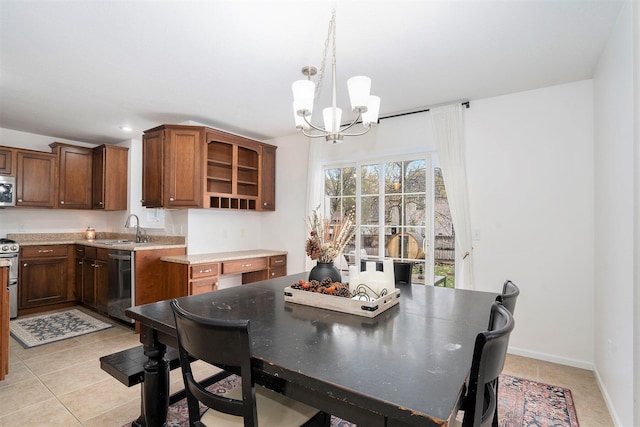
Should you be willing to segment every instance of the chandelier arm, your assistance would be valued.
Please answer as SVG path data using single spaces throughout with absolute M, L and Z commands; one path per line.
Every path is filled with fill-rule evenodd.
M 340 133 L 344 136 L 359 136 L 363 135 L 367 133 L 371 130 L 371 126 L 367 127 L 365 125 L 365 130 L 362 131 L 357 133 Z
M 326 137 L 326 134 L 315 134 L 307 133 L 304 128 L 301 129 L 303 134 L 304 135 L 307 137 L 314 138 L 322 137 Z
M 344 128 L 339 130 L 339 133 L 342 133 L 347 130 L 354 126 L 358 121 L 361 117 L 361 113 L 359 110 L 356 118 L 348 125 Z
M 318 127 L 313 124 L 308 120 L 307 119 L 306 115 L 304 115 L 302 116 L 305 122 L 312 128 L 316 130 L 324 133 L 324 135 L 319 135 L 321 136 L 325 136 L 329 134 L 328 132 L 327 132 L 323 129 Z

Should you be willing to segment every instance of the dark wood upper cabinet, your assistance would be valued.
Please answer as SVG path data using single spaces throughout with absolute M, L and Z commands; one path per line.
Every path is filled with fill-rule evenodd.
M 16 150 L 11 148 L 0 147 L 0 175 L 7 175 L 14 176 L 16 171 L 16 165 L 15 167 L 16 159 Z
M 52 154 L 25 150 L 17 150 L 16 202 L 16 206 L 43 207 L 53 208 L 55 205 L 55 187 L 56 155 Z
M 150 207 L 181 208 L 216 208 L 262 210 L 275 210 L 275 151 L 277 147 L 208 127 L 179 125 L 164 125 L 145 131 L 143 138 L 143 206 Z
M 128 168 L 128 148 L 111 145 L 101 145 L 93 149 L 92 153 L 93 157 L 92 200 L 92 208 L 104 210 L 127 210 Z
M 53 152 L 58 158 L 58 174 L 57 207 L 68 209 L 91 209 L 92 203 L 92 190 L 91 186 L 92 180 L 92 150 L 89 148 L 74 146 L 57 142 L 53 142 L 50 146 Z

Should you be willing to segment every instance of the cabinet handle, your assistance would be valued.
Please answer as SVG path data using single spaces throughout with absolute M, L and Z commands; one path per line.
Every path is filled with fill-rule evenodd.
M 203 270 L 200 270 L 199 273 L 207 273 L 212 272 L 212 269 L 207 269 Z
M 64 202 L 65 201 L 60 201 L 60 205 L 61 203 L 63 206 Z
M 38 250 L 39 253 L 50 253 L 54 251 L 51 249 L 47 249 L 49 250 Z
M 103 205 L 103 202 L 101 201 L 97 204 L 102 205 Z
M 267 206 L 267 203 L 265 202 L 264 201 L 263 206 Z
M 19 202 L 20 202 L 24 201 L 21 199 L 16 200 Z
M 251 267 L 252 264 L 250 263 L 248 264 L 243 264 L 242 267 Z
M 171 197 L 170 196 L 169 201 L 174 201 L 174 199 L 175 198 Z
M 275 260 L 274 262 L 275 264 L 282 263 L 285 261 L 283 260 Z
M 29 264 L 25 263 L 24 262 L 23 267 L 27 267 L 28 265 Z
M 272 271 L 271 276 L 275 276 L 275 272 L 273 272 Z

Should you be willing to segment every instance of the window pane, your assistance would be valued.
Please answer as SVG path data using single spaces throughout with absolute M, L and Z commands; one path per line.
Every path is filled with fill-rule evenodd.
M 342 170 L 343 174 L 343 186 L 342 191 L 344 196 L 355 196 L 356 192 L 356 171 L 355 167 L 347 167 Z
M 416 160 L 404 162 L 405 173 L 404 176 L 404 192 L 407 193 L 426 192 L 426 162 L 423 160 Z
M 329 214 L 329 218 L 335 218 L 340 216 L 341 214 L 341 198 L 332 197 L 328 199 Z
M 424 251 L 424 247 L 426 228 L 424 227 L 406 227 L 404 233 L 408 236 L 407 243 L 406 252 L 407 258 L 414 259 L 424 259 L 425 256 Z
M 379 223 L 379 197 L 375 196 L 362 196 L 361 199 L 361 224 L 365 224 L 372 225 Z
M 385 196 L 385 225 L 400 225 L 402 218 L 402 196 L 398 195 L 399 196 Z
M 355 217 L 356 201 L 355 197 L 345 197 L 343 200 L 343 209 L 342 214 L 343 216 L 347 215 L 352 209 L 354 213 L 354 219 Z
M 405 203 L 405 225 L 409 226 L 416 225 L 424 225 L 426 220 L 425 209 L 426 201 L 426 197 L 423 195 L 413 195 L 404 197 Z
M 364 249 L 369 256 L 379 256 L 379 251 L 378 237 L 379 229 L 376 227 L 371 227 L 361 226 L 361 249 Z
M 327 169 L 325 172 L 325 194 L 328 196 L 341 196 L 341 169 Z
M 379 190 L 379 165 L 367 165 L 361 167 L 361 193 L 364 195 L 377 195 Z
M 400 193 L 402 190 L 402 186 L 401 179 L 402 175 L 401 172 L 402 166 L 400 162 L 385 163 L 385 193 Z

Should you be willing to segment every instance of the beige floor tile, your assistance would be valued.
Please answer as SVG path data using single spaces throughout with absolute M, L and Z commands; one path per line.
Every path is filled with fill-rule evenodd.
M 100 363 L 98 359 L 92 358 L 91 360 L 49 373 L 40 375 L 41 380 L 55 395 L 59 395 L 69 393 L 75 390 L 80 389 L 112 377 L 100 368 Z
M 70 412 L 83 423 L 117 407 L 132 401 L 140 402 L 140 385 L 128 388 L 116 380 L 111 377 L 105 380 L 57 397 Z
M 0 414 L 7 415 L 25 408 L 31 405 L 43 402 L 55 397 L 37 378 L 24 381 L 0 388 Z
M 141 406 L 139 400 L 127 402 L 126 404 L 114 408 L 96 417 L 89 419 L 83 423 L 84 427 L 118 427 L 128 423 L 138 418 L 141 411 Z
M 60 351 L 65 350 L 76 348 L 80 346 L 80 343 L 75 338 L 72 338 L 48 344 L 26 349 L 22 352 L 20 357 L 22 360 L 26 360 L 36 358 Z
M 0 427 L 35 426 L 60 427 L 70 427 L 83 426 L 72 414 L 71 415 L 57 399 L 52 398 L 45 401 L 29 406 L 5 416 L 0 417 Z
M 9 372 L 3 381 L 0 381 L 0 388 L 15 384 L 24 381 L 37 378 L 26 366 L 23 362 L 19 360 L 15 362 L 10 364 L 9 368 Z
M 89 343 L 83 346 L 83 348 L 92 351 L 95 355 L 99 357 L 124 350 L 141 345 L 139 340 L 139 336 L 132 333 L 106 338 L 102 340 Z
M 25 365 L 37 375 L 42 375 L 85 362 L 91 360 L 95 360 L 96 354 L 92 351 L 84 346 L 78 346 L 80 347 L 66 349 L 32 358 L 24 360 Z

